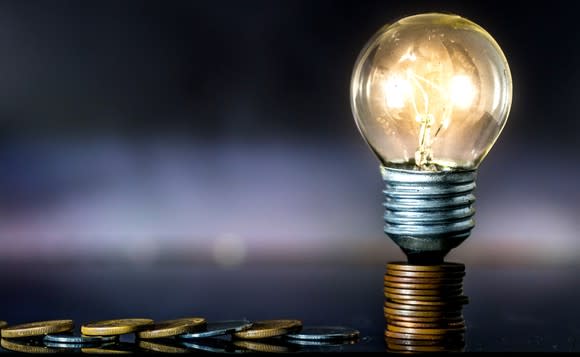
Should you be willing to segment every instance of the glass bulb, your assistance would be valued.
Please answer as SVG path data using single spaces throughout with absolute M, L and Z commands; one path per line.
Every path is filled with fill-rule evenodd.
M 501 49 L 491 35 L 475 23 L 456 15 L 436 13 L 428 13 L 407 17 L 381 28 L 369 41 L 361 52 L 356 62 L 351 83 L 351 105 L 358 129 L 384 166 L 424 171 L 441 171 L 477 168 L 493 145 L 505 125 L 510 110 L 512 95 L 512 84 L 509 66 Z

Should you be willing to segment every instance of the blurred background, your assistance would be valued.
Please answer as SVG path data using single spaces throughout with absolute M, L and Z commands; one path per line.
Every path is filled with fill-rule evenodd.
M 354 123 L 349 102 L 350 76 L 357 54 L 380 26 L 407 15 L 430 11 L 455 12 L 486 28 L 503 48 L 511 67 L 515 93 L 510 118 L 497 143 L 479 168 L 476 226 L 470 238 L 450 254 L 450 258 L 469 263 L 573 264 L 580 258 L 580 191 L 578 187 L 578 96 L 580 92 L 580 38 L 576 13 L 565 1 L 550 1 L 548 6 L 522 6 L 501 1 L 349 1 L 305 0 L 119 1 L 3 0 L 0 7 L 0 262 L 118 260 L 145 264 L 162 261 L 210 262 L 230 267 L 252 261 L 384 264 L 385 260 L 404 256 L 383 231 L 382 183 L 377 159 L 365 144 Z

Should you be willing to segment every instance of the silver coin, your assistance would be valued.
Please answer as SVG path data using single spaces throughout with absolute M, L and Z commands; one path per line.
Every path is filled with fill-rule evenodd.
M 206 339 L 196 339 L 193 341 L 185 341 L 181 342 L 182 346 L 187 347 L 185 348 L 201 351 L 217 353 L 244 353 L 249 351 L 245 349 L 239 348 L 233 344 L 228 341 L 217 338 L 208 338 Z
M 357 330 L 352 328 L 337 326 L 321 326 L 317 327 L 303 327 L 299 332 L 288 334 L 284 337 L 291 339 L 300 340 L 313 340 L 317 341 L 324 340 L 348 340 L 357 338 L 361 333 Z
M 254 324 L 247 320 L 228 320 L 225 321 L 208 322 L 205 328 L 200 331 L 178 335 L 177 337 L 181 339 L 191 339 L 211 337 L 231 334 L 245 330 L 250 328 Z
M 87 336 L 81 335 L 55 334 L 46 334 L 43 340 L 46 342 L 58 343 L 67 344 L 92 344 L 104 342 L 116 341 L 118 338 L 118 336 Z
M 44 341 L 44 345 L 47 347 L 53 348 L 70 349 L 78 349 L 86 347 L 92 345 L 97 345 L 97 343 L 88 344 L 84 343 L 61 343 L 46 341 Z

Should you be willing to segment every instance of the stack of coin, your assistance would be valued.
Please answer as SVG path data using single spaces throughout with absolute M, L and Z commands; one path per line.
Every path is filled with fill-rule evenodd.
M 385 297 L 384 312 L 386 322 L 385 339 L 388 351 L 397 352 L 407 351 L 412 352 L 424 352 L 433 351 L 454 352 L 463 351 L 464 345 L 465 322 L 462 313 L 463 305 L 468 304 L 468 298 L 463 293 L 463 278 L 465 274 L 465 265 L 458 263 L 445 263 L 434 265 L 419 265 L 402 262 L 391 262 L 387 264 L 384 280 L 384 293 Z

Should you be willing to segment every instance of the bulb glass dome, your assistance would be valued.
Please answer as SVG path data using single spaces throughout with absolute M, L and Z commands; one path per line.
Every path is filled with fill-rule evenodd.
M 383 27 L 369 40 L 357 59 L 351 81 L 351 105 L 358 128 L 367 142 L 385 166 L 406 169 L 436 171 L 477 168 L 493 145 L 505 125 L 510 109 L 512 97 L 512 84 L 509 66 L 501 49 L 491 35 L 478 25 L 460 16 L 440 13 L 429 13 L 407 17 Z

